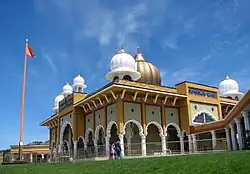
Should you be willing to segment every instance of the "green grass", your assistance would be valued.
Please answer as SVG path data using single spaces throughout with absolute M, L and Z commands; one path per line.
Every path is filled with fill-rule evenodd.
M 71 163 L 49 164 L 33 164 L 6 166 L 0 166 L 0 174 L 95 174 L 113 174 L 117 173 L 122 174 L 154 174 L 158 173 L 171 174 L 249 174 L 250 172 L 250 151 L 240 151 L 242 152 L 222 153 L 218 153 L 203 155 L 195 155 L 172 157 L 161 157 L 151 158 L 118 160 L 100 161 L 93 162 Z

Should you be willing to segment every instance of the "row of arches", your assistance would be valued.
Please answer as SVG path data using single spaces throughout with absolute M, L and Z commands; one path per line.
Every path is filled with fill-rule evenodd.
M 124 155 L 135 155 L 141 153 L 142 149 L 141 142 L 141 137 L 145 135 L 147 147 L 147 154 L 153 153 L 157 151 L 162 151 L 162 138 L 165 137 L 167 141 L 166 146 L 167 149 L 171 149 L 171 151 L 180 151 L 180 136 L 182 136 L 180 129 L 176 124 L 172 123 L 167 125 L 166 136 L 164 135 L 163 130 L 160 124 L 156 122 L 149 123 L 146 127 L 146 135 L 143 134 L 143 129 L 140 123 L 134 120 L 130 120 L 124 124 L 123 136 L 124 148 Z M 95 146 L 106 146 L 111 144 L 116 141 L 120 140 L 117 129 L 117 122 L 111 121 L 108 125 L 106 131 L 106 138 L 105 135 L 105 131 L 104 127 L 100 125 L 96 127 L 96 131 L 95 132 L 90 129 L 86 129 L 85 137 L 79 137 L 77 144 L 77 149 L 92 149 L 87 153 L 95 153 Z M 62 127 L 60 137 L 61 141 L 59 142 L 63 143 L 63 151 L 69 151 L 74 149 L 73 145 L 72 136 L 73 138 L 72 128 L 70 123 L 65 123 L 68 125 Z M 188 149 L 188 144 L 187 137 L 184 132 L 184 143 L 186 139 L 186 142 L 184 146 L 187 151 Z M 105 153 L 105 148 L 102 148 L 102 152 Z M 97 149 L 98 153 L 100 151 Z

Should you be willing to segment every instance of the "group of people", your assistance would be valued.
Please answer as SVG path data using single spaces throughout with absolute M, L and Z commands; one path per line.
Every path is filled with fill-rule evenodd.
M 110 150 L 111 148 L 110 153 L 110 159 L 121 159 L 121 148 L 119 140 L 118 141 L 111 143 L 111 147 Z

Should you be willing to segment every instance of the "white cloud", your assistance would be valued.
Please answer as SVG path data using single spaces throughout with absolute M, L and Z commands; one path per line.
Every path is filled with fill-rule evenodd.
M 115 44 L 115 46 L 125 45 L 129 45 L 133 42 L 137 43 L 137 39 L 132 35 L 136 34 L 144 36 L 144 42 L 146 37 L 150 38 L 150 33 L 154 27 L 160 24 L 160 23 L 165 17 L 164 15 L 168 1 L 166 0 L 158 0 L 162 3 L 155 3 L 148 0 L 142 1 L 136 1 L 132 3 L 134 4 L 125 3 L 113 9 L 112 5 L 104 5 L 104 2 L 99 0 L 75 0 L 73 4 L 71 0 L 50 0 L 52 1 L 45 0 L 43 1 L 39 0 L 35 0 L 39 3 L 36 3 L 37 8 L 39 11 L 47 11 L 51 8 L 54 12 L 58 11 L 57 12 L 59 16 L 63 17 L 63 23 L 68 25 L 72 30 L 77 40 L 81 40 L 85 42 L 84 38 L 88 38 L 96 40 L 100 45 L 105 46 L 112 44 Z M 44 7 L 46 3 L 47 8 Z
M 166 46 L 171 49 L 178 49 L 179 47 L 178 40 L 179 42 L 180 33 L 176 32 L 172 32 L 169 34 L 168 35 L 163 42 L 163 46 L 165 47 Z
M 207 55 L 201 58 L 202 61 L 206 61 L 210 59 L 211 59 L 211 55 Z

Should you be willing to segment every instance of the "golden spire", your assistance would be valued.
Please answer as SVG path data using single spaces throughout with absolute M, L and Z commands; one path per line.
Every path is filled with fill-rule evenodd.
M 136 61 L 145 61 L 144 57 L 142 55 L 139 47 L 137 47 L 137 52 L 135 58 Z

